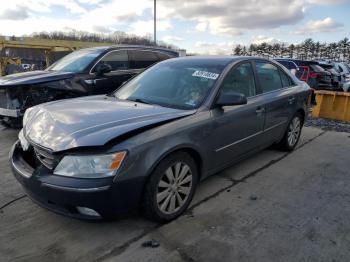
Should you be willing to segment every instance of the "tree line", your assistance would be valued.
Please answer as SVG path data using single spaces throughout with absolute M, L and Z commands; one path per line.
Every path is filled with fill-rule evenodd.
M 155 45 L 151 35 L 143 36 L 139 36 L 131 34 L 126 33 L 121 31 L 117 31 L 113 33 L 107 34 L 102 34 L 92 33 L 81 31 L 77 31 L 73 30 L 68 32 L 57 31 L 51 32 L 41 32 L 33 33 L 30 37 L 43 39 L 62 40 L 76 41 L 91 42 L 102 42 L 116 44 L 144 45 L 145 46 L 153 46 Z M 157 41 L 156 46 L 162 47 L 170 49 L 179 49 L 175 46 L 161 41 Z
M 350 61 L 350 43 L 349 38 L 346 37 L 338 42 L 326 43 L 315 42 L 312 38 L 308 38 L 300 44 L 291 44 L 289 45 L 285 43 L 268 43 L 264 42 L 260 44 L 252 44 L 248 46 L 238 45 L 234 47 L 232 51 L 234 55 L 243 56 L 257 56 L 271 58 L 281 57 L 308 60 L 324 59 L 334 61 Z

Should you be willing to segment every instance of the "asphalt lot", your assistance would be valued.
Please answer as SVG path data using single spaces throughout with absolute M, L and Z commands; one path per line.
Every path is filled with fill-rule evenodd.
M 38 207 L 25 196 L 20 186 L 10 172 L 7 160 L 9 148 L 16 138 L 16 131 L 4 129 L 0 134 L 0 261 L 284 261 L 349 261 L 350 253 L 350 171 L 349 167 L 350 153 L 350 134 L 322 130 L 309 127 L 303 129 L 302 137 L 298 149 L 289 154 L 272 149 L 265 150 L 251 158 L 204 181 L 199 187 L 192 205 L 187 214 L 166 225 L 158 225 L 139 217 L 112 222 L 100 222 L 94 223 L 77 220 L 60 216 Z M 157 240 L 161 245 L 156 248 L 142 247 L 142 243 L 151 239 Z

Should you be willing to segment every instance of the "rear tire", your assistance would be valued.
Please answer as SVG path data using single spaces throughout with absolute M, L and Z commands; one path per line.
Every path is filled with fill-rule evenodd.
M 300 138 L 302 128 L 303 124 L 303 118 L 301 113 L 297 112 L 290 121 L 288 125 L 287 129 L 282 139 L 279 144 L 279 146 L 282 150 L 287 151 L 293 151 L 298 143 Z
M 192 157 L 187 152 L 177 152 L 168 156 L 161 161 L 152 173 L 146 185 L 142 202 L 142 209 L 145 216 L 150 219 L 159 222 L 167 222 L 175 219 L 185 212 L 193 197 L 198 181 L 198 169 L 196 164 Z

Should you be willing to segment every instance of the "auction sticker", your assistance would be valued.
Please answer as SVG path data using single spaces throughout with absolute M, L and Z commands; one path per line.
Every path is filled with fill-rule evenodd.
M 210 79 L 216 80 L 219 76 L 219 74 L 205 71 L 200 71 L 199 70 L 195 71 L 192 75 L 193 76 L 205 78 Z

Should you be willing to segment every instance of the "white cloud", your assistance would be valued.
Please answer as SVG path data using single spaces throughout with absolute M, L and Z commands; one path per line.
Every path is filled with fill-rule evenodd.
M 203 32 L 208 30 L 208 23 L 206 22 L 200 22 L 202 23 L 198 23 L 195 28 L 197 31 Z
M 186 1 L 180 0 L 170 0 L 168 1 L 160 1 L 158 2 L 164 9 L 166 13 L 165 15 L 197 22 L 196 31 L 207 31 L 213 34 L 230 36 L 239 35 L 245 30 L 256 29 L 266 29 L 277 28 L 283 25 L 295 24 L 304 18 L 304 10 L 305 0 L 247 0 L 243 1 L 239 0 L 190 0 Z
M 350 1 L 348 0 L 308 0 L 307 2 L 312 4 L 329 5 L 340 4 L 345 3 Z
M 51 8 L 55 6 L 58 6 L 63 7 L 70 11 L 72 13 L 77 14 L 81 14 L 86 12 L 86 11 L 79 3 L 74 0 L 11 0 L 11 1 L 10 5 L 12 9 L 16 9 L 21 7 L 25 7 L 29 12 L 40 13 L 47 13 L 51 12 Z M 3 8 L 2 6 L 0 9 Z
M 184 40 L 183 38 L 176 36 L 164 36 L 162 39 L 163 41 L 169 43 L 176 42 L 180 42 Z
M 259 35 L 257 36 L 252 36 L 252 43 L 255 44 L 260 44 L 264 43 L 273 44 L 277 43 L 281 44 L 284 43 L 282 40 L 274 38 L 275 37 L 268 37 L 263 35 Z
M 22 6 L 19 6 L 15 8 L 10 8 L 0 11 L 0 19 L 13 20 L 23 20 L 29 17 L 29 15 L 27 10 L 28 9 Z
M 232 50 L 234 45 L 234 42 L 218 42 L 220 43 L 201 41 L 197 41 L 194 46 L 194 50 L 188 50 L 191 52 L 200 53 L 198 54 L 207 55 L 228 55 L 232 54 Z
M 140 20 L 141 21 L 137 21 L 129 25 L 129 26 L 131 29 L 132 30 L 127 33 L 129 33 L 142 36 L 153 34 L 154 26 L 153 20 L 144 21 Z M 157 21 L 157 32 L 161 31 L 165 31 L 171 29 L 172 27 L 171 23 L 170 22 L 165 20 L 160 20 L 162 21 Z
M 338 31 L 344 25 L 335 21 L 330 17 L 328 17 L 322 20 L 309 21 L 306 25 L 302 27 L 298 30 L 292 33 L 297 34 L 304 34 L 323 33 L 327 33 L 334 32 Z
M 153 34 L 153 20 L 149 16 L 153 9 L 153 0 L 111 0 L 107 2 L 103 0 L 11 0 L 11 4 L 0 6 L 0 34 L 17 35 L 29 34 L 34 32 L 62 30 L 66 28 L 94 32 L 112 32 L 116 30 L 121 30 L 139 35 Z M 183 30 L 188 33 L 207 32 L 211 34 L 230 37 L 240 35 L 249 30 L 262 30 L 278 28 L 284 25 L 292 25 L 301 21 L 304 17 L 306 7 L 322 4 L 337 4 L 350 0 L 224 0 L 163 0 L 157 2 L 158 31 L 164 31 L 172 28 L 170 18 L 183 20 L 192 23 L 190 30 Z M 56 7 L 64 8 L 68 10 L 63 19 L 58 17 L 54 12 Z M 309 28 L 316 27 L 308 24 Z

